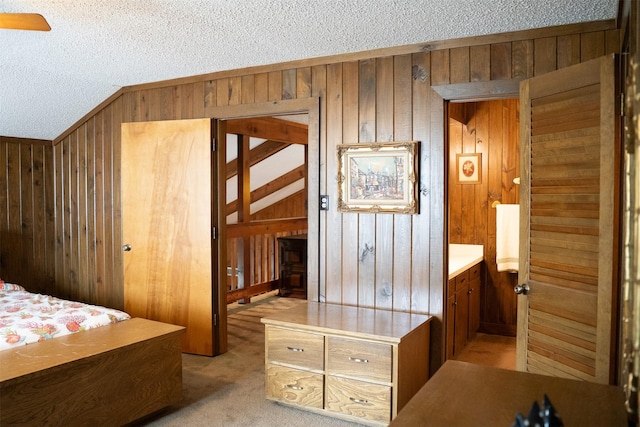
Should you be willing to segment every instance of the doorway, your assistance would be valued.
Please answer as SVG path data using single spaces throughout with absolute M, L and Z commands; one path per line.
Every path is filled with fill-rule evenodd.
M 517 299 L 513 289 L 517 282 L 517 271 L 505 271 L 495 263 L 498 241 L 503 233 L 497 221 L 497 210 L 519 203 L 519 189 L 516 183 L 520 172 L 519 151 L 519 100 L 515 98 L 464 102 L 448 102 L 448 201 L 449 278 L 451 287 L 464 280 L 460 275 L 460 263 L 477 261 L 479 250 L 482 262 L 462 274 L 474 272 L 479 275 L 479 292 L 471 277 L 461 292 L 448 294 L 450 302 L 447 306 L 447 357 L 482 364 L 515 369 L 515 343 L 517 319 Z
M 319 206 L 320 182 L 319 123 L 319 98 L 305 98 L 300 99 L 245 105 L 222 106 L 211 108 L 210 112 L 216 124 L 214 136 L 216 141 L 225 141 L 228 122 L 245 118 L 278 117 L 297 115 L 306 115 L 308 122 L 307 128 L 308 142 L 306 147 L 307 153 L 306 200 L 307 206 Z M 219 230 L 216 236 L 220 249 L 218 259 L 214 260 L 219 266 L 227 266 L 227 212 L 226 183 L 227 179 L 226 162 L 226 144 L 219 143 L 218 148 L 217 164 L 215 169 L 219 184 L 216 190 L 217 206 L 214 214 Z M 320 216 L 317 209 L 308 209 L 306 221 L 308 238 L 307 257 L 307 300 L 318 301 L 320 293 L 319 276 L 319 240 Z M 214 285 L 217 314 L 217 341 L 218 355 L 228 351 L 227 322 L 227 311 L 228 277 L 226 268 L 219 268 L 220 273 Z
M 306 273 L 304 268 L 298 268 L 302 274 L 288 276 L 301 278 L 293 284 L 298 286 L 285 286 L 282 277 L 292 270 L 284 268 L 282 245 L 294 238 L 300 247 L 299 265 L 306 266 L 306 243 L 308 208 L 307 198 L 308 114 L 288 115 L 234 119 L 225 121 L 226 171 L 227 284 L 227 303 L 249 304 L 252 297 L 276 290 L 279 296 L 295 295 L 306 300 Z

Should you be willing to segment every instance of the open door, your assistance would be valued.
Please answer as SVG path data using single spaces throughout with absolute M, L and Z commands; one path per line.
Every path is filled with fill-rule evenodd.
M 605 383 L 613 382 L 617 283 L 617 185 L 618 180 L 617 155 L 619 144 L 616 110 L 615 56 L 607 56 L 524 81 L 521 85 L 521 121 L 520 256 L 518 285 L 515 290 L 518 295 L 517 369 L 535 373 Z
M 216 354 L 214 318 L 216 304 L 213 280 L 215 269 L 212 261 L 215 250 L 212 246 L 212 185 L 216 178 L 212 171 L 212 125 L 210 119 L 128 123 L 122 124 L 122 204 L 125 311 L 134 317 L 141 317 L 187 327 L 183 342 L 183 352 L 212 356 Z

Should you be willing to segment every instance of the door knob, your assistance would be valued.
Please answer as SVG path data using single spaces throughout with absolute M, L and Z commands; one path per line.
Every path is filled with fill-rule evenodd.
M 122 246 L 122 250 L 125 251 L 131 251 L 131 246 L 130 244 L 126 244 Z
M 526 284 L 516 285 L 514 288 L 514 292 L 519 295 L 521 294 L 526 295 L 528 294 L 530 289 L 528 285 L 525 283 Z

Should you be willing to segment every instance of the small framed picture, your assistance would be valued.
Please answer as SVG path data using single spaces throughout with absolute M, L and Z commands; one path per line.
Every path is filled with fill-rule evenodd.
M 481 183 L 481 153 L 460 153 L 456 155 L 457 179 L 457 184 L 477 184 Z
M 402 214 L 418 214 L 417 184 L 419 147 L 418 141 L 408 141 L 406 142 L 393 142 L 346 144 L 338 146 L 338 211 L 345 212 L 391 213 Z

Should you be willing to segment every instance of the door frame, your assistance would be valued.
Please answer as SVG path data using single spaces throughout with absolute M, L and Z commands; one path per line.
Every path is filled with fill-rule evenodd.
M 322 225 L 320 221 L 319 202 L 321 177 L 320 172 L 320 97 L 311 97 L 301 99 L 212 107 L 208 109 L 209 117 L 213 120 L 212 135 L 217 141 L 224 141 L 224 125 L 220 125 L 220 121 L 246 118 L 295 114 L 308 114 L 309 119 L 308 130 L 308 157 L 307 172 L 308 180 L 307 193 L 308 206 L 307 293 L 307 299 L 311 301 L 319 301 L 324 285 L 320 283 L 320 229 Z M 226 247 L 226 212 L 222 207 L 226 205 L 226 148 L 223 143 L 218 143 L 212 159 L 213 170 L 217 177 L 217 187 L 212 189 L 213 226 L 217 228 L 217 249 L 213 261 L 217 283 L 214 289 L 214 301 L 217 324 L 215 325 L 217 354 L 222 354 L 228 350 L 227 320 L 227 305 L 226 268 L 222 268 L 226 263 L 227 256 Z
M 449 153 L 449 128 L 448 121 L 450 117 L 449 108 L 449 103 L 454 102 L 464 103 L 505 99 L 520 99 L 520 79 L 509 79 L 484 82 L 475 82 L 432 86 L 432 88 L 441 99 L 443 104 L 442 113 L 442 120 L 444 131 L 444 172 L 445 176 L 444 203 L 445 232 L 444 239 L 444 271 L 448 272 L 449 258 L 449 217 L 448 213 L 449 207 L 449 163 L 448 159 Z M 443 322 L 447 322 L 447 296 L 448 274 L 444 274 L 442 286 L 443 316 Z M 442 330 L 446 332 L 442 334 L 442 360 L 447 360 L 446 350 L 447 346 L 447 325 L 443 324 Z

